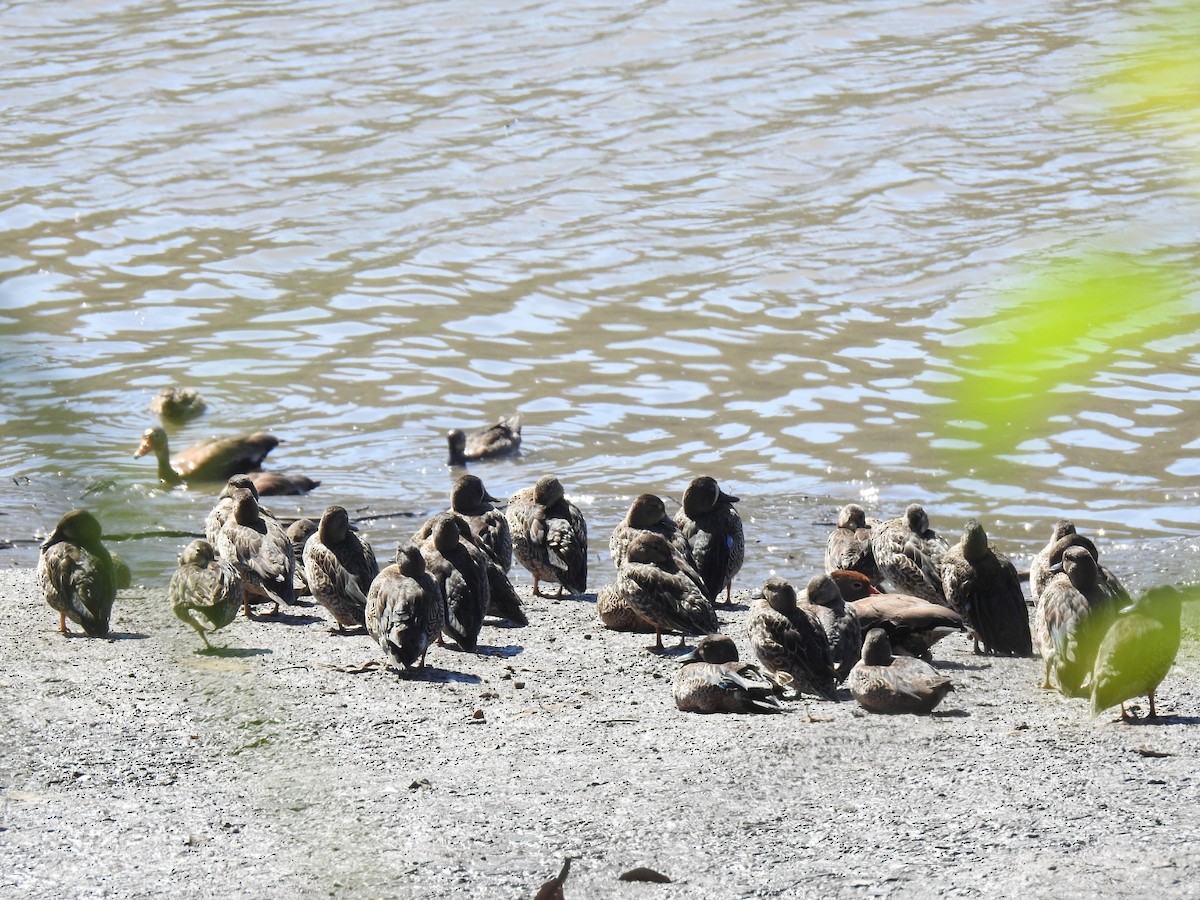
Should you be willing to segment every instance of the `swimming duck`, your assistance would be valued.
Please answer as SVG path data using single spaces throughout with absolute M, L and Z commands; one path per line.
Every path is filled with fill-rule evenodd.
M 294 601 L 295 558 L 291 542 L 283 528 L 272 518 L 263 516 L 253 492 L 245 488 L 235 488 L 232 493 L 233 511 L 218 533 L 215 546 L 219 556 L 231 562 L 242 577 L 244 589 L 244 611 L 249 618 L 251 598 L 263 598 L 275 604 L 271 615 L 278 615 L 280 601 L 291 605 Z
M 471 474 L 463 474 L 455 483 L 451 492 L 451 510 L 466 519 L 477 545 L 506 573 L 511 569 L 513 555 L 511 530 L 506 515 L 492 504 L 501 502 L 487 491 L 481 479 Z
M 682 498 L 682 509 L 675 515 L 675 521 L 687 539 L 692 551 L 692 558 L 705 586 L 705 594 L 711 602 L 716 602 L 721 592 L 725 592 L 727 605 L 731 604 L 731 582 L 741 569 L 744 558 L 744 534 L 741 519 L 733 505 L 740 499 L 721 490 L 716 480 L 708 476 L 700 476 L 691 481 Z
M 888 636 L 891 647 L 927 661 L 932 661 L 931 646 L 949 634 L 964 631 L 964 621 L 960 614 L 949 608 L 911 595 L 888 593 L 875 593 L 846 603 L 857 614 L 863 635 L 874 628 L 882 628 Z
M 231 623 L 244 603 L 244 590 L 242 580 L 236 569 L 230 562 L 218 558 L 215 548 L 207 540 L 197 539 L 190 542 L 181 553 L 178 560 L 179 566 L 170 579 L 168 594 L 175 615 L 200 635 L 206 647 L 211 647 L 206 632 L 214 632 Z
M 369 542 L 359 536 L 352 526 L 346 508 L 332 504 L 324 511 L 316 533 L 305 542 L 302 559 L 307 583 L 314 600 L 330 612 L 337 626 L 338 633 L 345 633 L 346 629 L 365 628 L 365 611 L 370 584 L 379 572 L 379 567 Z
M 837 683 L 843 683 L 853 667 L 860 659 L 862 635 L 857 615 L 845 602 L 837 582 L 827 574 L 819 574 L 810 579 L 800 600 L 804 608 L 821 626 L 828 640 Z
M 397 670 L 423 669 L 428 648 L 440 636 L 443 623 L 443 603 L 441 591 L 427 571 L 425 560 L 419 548 L 410 542 L 398 547 L 394 563 L 384 568 L 372 582 L 368 592 L 365 619 L 368 632 L 380 646 L 391 663 Z
M 687 635 L 702 635 L 717 631 L 719 626 L 713 607 L 694 581 L 678 569 L 671 547 L 661 535 L 651 532 L 644 532 L 635 536 L 627 547 L 625 561 L 618 573 L 618 590 L 633 611 L 654 627 L 656 638 L 655 651 L 663 652 L 662 635 L 664 631 L 681 633 L 681 647 Z
M 859 504 L 846 504 L 839 512 L 835 529 L 828 535 L 824 560 L 826 573 L 831 573 L 838 570 L 848 570 L 860 572 L 868 578 L 872 584 L 877 586 L 882 581 L 871 544 L 871 525 L 868 521 L 864 510 Z
M 740 661 L 736 645 L 727 635 L 714 634 L 701 637 L 692 653 L 679 659 L 684 663 L 673 678 L 673 694 L 678 710 L 702 713 L 749 713 L 782 711 L 773 685 L 754 664 Z
M 891 714 L 909 713 L 926 714 L 932 711 L 953 688 L 952 681 L 926 662 L 910 657 L 893 657 L 887 634 L 880 628 L 869 630 L 863 644 L 861 659 L 853 668 L 847 681 L 850 692 L 860 707 L 871 712 Z
M 502 418 L 492 426 L 468 434 L 460 429 L 454 429 L 448 432 L 449 466 L 464 466 L 467 462 L 516 454 L 521 446 L 521 413 Z
M 514 558 L 533 575 L 533 592 L 540 597 L 539 582 L 544 581 L 559 583 L 558 598 L 564 590 L 579 596 L 586 593 L 588 568 L 586 523 L 579 509 L 565 498 L 563 487 L 556 476 L 548 474 L 541 477 L 533 487 L 519 490 L 512 495 L 506 513 L 512 536 Z
M 116 577 L 110 553 L 101 542 L 102 528 L 95 516 L 85 509 L 74 509 L 63 515 L 53 531 L 41 545 L 37 569 L 37 573 L 47 604 L 59 614 L 59 631 L 63 634 L 71 634 L 65 622 L 68 618 L 80 625 L 89 637 L 104 637 L 108 635 L 111 611 L 116 595 Z
M 1050 689 L 1052 671 L 1059 691 L 1066 697 L 1087 696 L 1085 683 L 1092 671 L 1100 643 L 1112 624 L 1117 609 L 1128 597 L 1113 591 L 1100 574 L 1096 561 L 1084 546 L 1071 546 L 1066 549 L 1041 591 L 1034 615 L 1035 629 L 1044 666 L 1043 689 Z
M 1026 657 L 1032 655 L 1032 641 L 1029 623 L 1029 614 L 1017 571 L 1010 559 L 992 547 L 981 524 L 974 519 L 966 524 L 961 541 L 946 552 L 942 560 L 943 589 L 950 606 L 962 615 L 972 632 L 977 654 L 981 643 L 986 653 Z
M 837 701 L 834 666 L 827 638 L 819 623 L 797 605 L 797 596 L 794 587 L 783 578 L 774 576 L 764 581 L 760 598 L 751 603 L 747 625 L 751 644 L 762 667 L 776 684 L 799 693 L 812 694 L 826 700 Z
M 490 592 L 486 555 L 463 535 L 459 521 L 453 514 L 443 513 L 438 515 L 430 531 L 430 538 L 419 546 L 430 575 L 441 591 L 443 607 L 443 632 L 447 634 L 465 651 L 472 652 L 476 649 L 478 638 L 490 600 Z
M 1120 704 L 1122 719 L 1129 719 L 1132 715 L 1125 709 L 1125 701 L 1143 694 L 1147 696 L 1149 707 L 1148 718 L 1157 718 L 1155 692 L 1173 665 L 1179 648 L 1181 631 L 1181 606 L 1185 595 L 1172 586 L 1154 588 L 1146 592 L 1131 606 L 1122 609 L 1100 644 L 1095 661 L 1091 683 L 1091 710 L 1094 717 L 1104 709 Z
M 206 402 L 195 388 L 163 388 L 151 401 L 149 409 L 166 422 L 180 423 L 201 415 L 206 410 Z
M 897 592 L 914 595 L 942 605 L 948 605 L 942 582 L 941 564 L 943 556 L 949 548 L 948 542 L 930 527 L 927 513 L 920 504 L 914 503 L 907 507 L 904 516 L 883 521 L 871 529 L 871 544 L 880 576 L 894 587 Z
M 312 479 L 303 475 L 290 475 L 274 472 L 253 472 L 250 476 L 260 496 L 304 495 L 320 485 L 320 481 Z
M 167 434 L 161 427 L 153 427 L 146 430 L 134 455 L 135 459 L 152 452 L 156 457 L 158 477 L 161 482 L 171 486 L 192 482 L 225 480 L 233 475 L 257 470 L 266 456 L 279 442 L 275 436 L 261 432 L 240 437 L 210 440 L 194 445 L 171 458 Z

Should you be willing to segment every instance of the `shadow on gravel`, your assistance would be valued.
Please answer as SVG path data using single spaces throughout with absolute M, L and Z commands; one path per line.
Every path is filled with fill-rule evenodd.
M 1124 724 L 1131 727 L 1151 727 L 1160 726 L 1193 725 L 1200 724 L 1200 716 L 1188 715 L 1161 715 L 1152 719 L 1144 716 L 1136 719 L 1114 719 L 1111 724 L 1115 725 Z
M 427 665 L 421 670 L 412 670 L 398 675 L 400 681 L 427 681 L 441 683 L 465 683 L 476 684 L 481 682 L 481 677 L 472 674 L 453 671 Z
M 969 718 L 970 714 L 967 710 L 961 709 L 949 709 L 947 710 L 936 710 L 929 713 L 930 717 L 935 718 Z
M 255 614 L 251 617 L 253 621 L 291 625 L 304 625 L 325 622 L 325 618 L 319 615 L 303 614 L 293 614 L 282 612 L 277 615 Z
M 244 658 L 272 654 L 272 650 L 265 648 L 210 647 L 208 648 L 201 648 L 195 651 L 196 655 L 219 658 Z
M 975 671 L 981 671 L 991 668 L 991 662 L 958 662 L 950 660 L 942 660 L 938 659 L 933 662 L 934 667 L 940 670 Z
M 119 633 L 110 632 L 107 638 L 110 641 L 139 640 L 144 640 L 148 638 L 149 634 L 135 632 Z M 71 637 L 83 637 L 86 635 L 77 635 L 73 633 Z
M 501 646 L 477 645 L 475 652 L 479 655 L 487 657 L 492 657 L 511 658 L 525 651 L 523 645 L 516 645 L 510 644 Z

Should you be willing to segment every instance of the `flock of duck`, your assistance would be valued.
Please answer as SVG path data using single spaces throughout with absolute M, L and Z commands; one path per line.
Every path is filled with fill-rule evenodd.
M 844 506 L 827 541 L 823 570 L 799 589 L 781 576 L 768 578 L 749 605 L 745 632 L 758 662 L 743 662 L 731 637 L 721 634 L 716 608 L 732 604 L 732 584 L 744 561 L 745 541 L 737 500 L 708 475 L 692 479 L 673 518 L 655 493 L 637 496 L 608 540 L 616 576 L 596 593 L 597 615 L 609 629 L 655 634 L 654 652 L 664 652 L 663 634 L 698 637 L 672 685 L 678 709 L 699 712 L 778 712 L 786 699 L 809 697 L 835 702 L 842 685 L 863 709 L 882 713 L 929 713 L 953 690 L 952 681 L 932 665 L 932 645 L 950 633 L 969 631 L 977 653 L 1025 657 L 1040 653 L 1044 666 L 1043 687 L 1090 700 L 1093 715 L 1134 698 L 1147 695 L 1150 717 L 1156 716 L 1155 693 L 1179 650 L 1182 593 L 1156 587 L 1132 602 L 1116 577 L 1100 563 L 1096 545 L 1063 519 L 1029 567 L 1032 624 L 1020 577 L 1013 563 L 991 545 L 981 524 L 971 520 L 954 546 L 931 528 L 925 508 L 912 503 L 901 517 L 873 521 L 857 503 Z M 279 441 L 267 433 L 207 442 L 171 457 L 164 428 L 148 428 L 135 456 L 154 452 L 163 484 L 226 480 L 205 524 L 205 536 L 185 546 L 167 590 L 174 612 L 204 640 L 258 603 L 292 604 L 305 593 L 328 612 L 339 632 L 368 632 L 393 668 L 420 676 L 429 648 L 451 642 L 461 651 L 474 651 L 487 616 L 521 626 L 529 622 L 509 577 L 514 561 L 531 574 L 535 596 L 548 584 L 557 585 L 557 597 L 588 592 L 588 524 L 555 475 L 545 475 L 501 504 L 474 473 L 460 474 L 452 489 L 449 509 L 426 520 L 383 569 L 343 506 L 329 505 L 319 522 L 300 518 L 286 527 L 259 503 L 264 494 L 298 493 L 317 486 L 311 479 L 263 473 L 260 464 Z M 69 618 L 91 636 L 105 636 L 121 576 L 119 564 L 103 545 L 101 524 L 85 509 L 67 512 L 41 547 L 37 576 L 65 634 Z M 476 432 L 451 431 L 448 462 L 454 466 L 520 451 L 520 415 Z M 152 407 L 167 421 L 197 415 L 204 403 L 196 394 L 163 392 Z

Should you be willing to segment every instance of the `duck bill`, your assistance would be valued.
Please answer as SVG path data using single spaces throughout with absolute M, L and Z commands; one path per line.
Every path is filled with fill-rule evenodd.
M 723 491 L 719 491 L 719 499 L 729 503 L 735 503 L 739 502 L 740 498 L 726 493 Z
M 153 451 L 153 448 L 150 437 L 147 435 L 142 438 L 134 455 L 134 459 L 140 458 Z

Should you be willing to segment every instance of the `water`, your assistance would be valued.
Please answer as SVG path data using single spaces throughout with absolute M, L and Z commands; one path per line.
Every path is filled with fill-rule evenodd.
M 888 517 L 919 498 L 943 532 L 976 515 L 1011 553 L 1036 550 L 1062 513 L 1115 540 L 1151 544 L 1168 557 L 1176 539 L 1200 536 L 1200 330 L 1185 329 L 1169 346 L 1124 350 L 1095 378 L 1071 386 L 1070 402 L 998 473 L 975 473 L 941 416 L 948 387 L 962 376 L 954 352 L 1032 265 L 1084 245 L 1193 261 L 1200 217 L 1187 141 L 1151 114 L 1138 133 L 1122 127 L 1094 89 L 1104 61 L 1147 23 L 1141 4 L 648 2 L 640 4 L 325 3 L 16 3 L 0 8 L 6 126 L 0 153 L 0 373 L 3 377 L 0 536 L 19 540 L 1 559 L 29 562 L 35 539 L 72 505 L 89 504 L 114 534 L 170 533 L 121 543 L 139 578 L 161 580 L 217 489 L 158 490 L 151 461 L 131 457 L 160 386 L 197 385 L 210 403 L 207 416 L 171 432 L 176 450 L 203 437 L 269 429 L 283 439 L 268 467 L 322 479 L 312 496 L 272 500 L 276 513 L 316 515 L 334 501 L 376 519 L 369 532 L 381 557 L 426 514 L 447 504 L 446 429 L 484 425 L 518 409 L 525 415 L 525 455 L 478 468 L 492 493 L 506 495 L 555 470 L 593 523 L 593 549 L 606 566 L 607 531 L 638 492 L 678 497 L 693 474 L 710 473 L 740 496 L 752 543 L 744 579 L 819 565 L 824 524 L 850 499 Z

